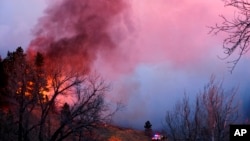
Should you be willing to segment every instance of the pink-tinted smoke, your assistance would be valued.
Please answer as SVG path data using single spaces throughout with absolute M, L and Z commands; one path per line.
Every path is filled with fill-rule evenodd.
M 208 34 L 209 29 L 205 26 L 214 24 L 219 19 L 218 14 L 222 12 L 220 10 L 223 6 L 223 2 L 217 1 L 202 2 L 198 0 L 178 2 L 174 0 L 167 1 L 163 0 L 154 1 L 148 0 L 147 3 L 135 0 L 126 1 L 120 0 L 61 0 L 54 3 L 47 8 L 44 16 L 39 19 L 38 23 L 33 31 L 35 37 L 31 42 L 28 51 L 31 54 L 37 51 L 42 52 L 50 62 L 63 62 L 65 66 L 79 68 L 85 67 L 88 71 L 92 69 L 93 63 L 97 69 L 102 69 L 108 77 L 132 72 L 140 63 L 148 64 L 167 63 L 179 68 L 198 66 L 200 62 L 210 57 L 212 48 L 216 42 L 208 39 Z M 130 2 L 132 13 L 130 16 L 135 22 L 131 24 L 129 20 L 124 22 L 123 19 L 128 19 L 125 14 L 128 6 Z M 130 35 L 132 29 L 133 31 L 133 26 L 136 27 L 136 35 Z
M 119 121 L 129 120 L 138 126 L 145 124 L 138 122 L 143 120 L 142 115 L 159 123 L 161 118 L 164 117 L 166 107 L 174 103 L 176 99 L 175 95 L 181 95 L 184 90 L 196 92 L 199 88 L 203 86 L 204 81 L 209 78 L 212 73 L 220 71 L 222 64 L 216 56 L 222 52 L 220 49 L 223 37 L 213 37 L 208 34 L 209 30 L 207 26 L 213 25 L 221 20 L 218 15 L 220 14 L 233 15 L 232 10 L 223 8 L 223 2 L 219 0 L 184 0 L 182 1 L 176 0 L 71 0 L 59 0 L 48 7 L 44 16 L 40 18 L 33 31 L 34 37 L 28 49 L 29 54 L 39 51 L 43 53 L 48 60 L 52 62 L 59 62 L 68 67 L 80 68 L 84 67 L 90 71 L 94 69 L 98 71 L 106 78 L 110 79 L 114 83 L 113 87 L 114 99 L 119 98 L 125 99 L 127 106 L 127 111 L 121 114 Z M 131 14 L 125 14 L 128 9 L 128 3 L 130 4 L 129 9 Z M 149 69 L 147 74 L 142 72 Z
M 91 66 L 94 61 L 98 55 L 105 56 L 112 56 L 111 52 L 116 48 L 116 45 L 112 39 L 109 34 L 111 25 L 115 22 L 115 17 L 121 13 L 125 8 L 126 6 L 124 2 L 120 0 L 61 0 L 54 3 L 46 9 L 44 16 L 39 19 L 38 23 L 33 30 L 34 38 L 31 42 L 27 50 L 28 54 L 31 55 L 35 52 L 39 51 L 44 54 L 49 63 L 54 62 L 58 62 L 62 63 L 66 67 L 83 68 L 89 71 L 91 70 Z

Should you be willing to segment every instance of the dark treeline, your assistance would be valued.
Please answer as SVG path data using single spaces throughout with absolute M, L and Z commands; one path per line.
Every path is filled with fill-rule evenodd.
M 54 63 L 54 66 L 46 66 L 45 59 L 41 53 L 36 53 L 35 57 L 31 59 L 28 58 L 21 47 L 19 47 L 13 52 L 8 52 L 6 57 L 0 60 L 0 140 L 15 140 L 22 141 L 37 140 L 41 141 L 70 140 L 94 140 L 93 129 L 97 128 L 101 123 L 106 122 L 110 119 L 113 113 L 104 101 L 104 95 L 107 91 L 109 87 L 98 75 L 88 74 L 83 70 L 73 71 L 68 69 L 64 69 L 62 63 Z

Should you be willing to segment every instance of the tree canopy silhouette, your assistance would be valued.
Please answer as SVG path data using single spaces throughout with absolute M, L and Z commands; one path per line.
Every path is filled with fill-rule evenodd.
M 80 70 L 72 69 L 64 69 L 63 62 L 59 63 L 55 62 L 53 66 L 48 66 L 45 62 L 46 58 L 39 52 L 32 58 L 27 59 L 26 55 L 21 47 L 19 47 L 13 52 L 8 52 L 7 57 L 0 61 L 0 77 L 5 79 L 1 80 L 0 91 L 1 102 L 0 109 L 0 117 L 1 121 L 0 128 L 0 140 L 13 140 L 24 141 L 34 140 L 45 141 L 74 140 L 82 140 L 86 137 L 103 122 L 108 122 L 114 113 L 104 99 L 105 95 L 109 89 L 109 85 L 97 74 L 90 74 L 85 72 L 84 69 Z
M 237 64 L 240 60 L 242 56 L 243 55 L 247 53 L 250 47 L 249 48 L 250 38 L 250 4 L 248 0 L 222 0 L 225 2 L 225 6 L 228 7 L 232 7 L 237 9 L 237 13 L 234 15 L 233 19 L 229 19 L 224 16 L 225 15 L 220 15 L 220 16 L 223 20 L 224 21 L 220 24 L 216 24 L 215 26 L 210 27 L 211 29 L 210 33 L 212 33 L 217 34 L 221 32 L 229 34 L 228 35 L 225 39 L 224 38 L 223 45 L 224 52 L 227 56 L 220 59 L 227 59 L 228 57 L 233 55 L 234 53 L 238 53 L 237 57 L 234 59 L 226 62 L 230 65 L 229 67 L 231 74 L 235 68 Z
M 212 77 L 209 83 L 205 86 L 204 91 L 199 94 L 196 98 L 194 102 L 191 102 L 186 94 L 183 100 L 177 103 L 172 111 L 168 111 L 165 118 L 166 128 L 171 138 L 175 141 L 181 140 L 185 140 L 200 141 L 198 140 L 207 141 L 212 141 L 210 140 L 219 141 L 229 141 L 229 124 L 233 124 L 237 122 L 238 116 L 238 108 L 239 108 L 238 104 L 235 100 L 235 96 L 237 93 L 237 89 L 233 89 L 227 92 L 226 93 L 222 87 L 222 83 L 216 83 L 214 77 Z
M 145 135 L 151 137 L 152 135 L 152 127 L 151 129 L 152 125 L 150 122 L 151 121 L 146 121 L 144 126 L 145 130 Z

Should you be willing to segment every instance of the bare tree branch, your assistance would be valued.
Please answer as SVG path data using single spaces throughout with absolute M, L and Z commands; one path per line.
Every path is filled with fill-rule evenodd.
M 53 141 L 70 140 L 76 139 L 81 140 L 90 132 L 99 127 L 104 123 L 111 120 L 112 116 L 119 110 L 120 105 L 113 110 L 109 104 L 105 100 L 105 96 L 108 91 L 110 86 L 99 76 L 101 75 L 87 73 L 83 70 L 70 69 L 70 68 L 65 69 L 60 63 L 56 63 L 53 65 L 43 67 L 42 55 L 38 54 L 37 62 L 28 61 L 23 52 L 22 48 L 18 48 L 15 52 L 9 52 L 7 58 L 0 62 L 8 77 L 8 83 L 5 88 L 6 95 L 13 100 L 12 105 L 11 112 L 14 118 L 11 120 L 11 124 L 4 124 L 4 128 L 8 125 L 14 125 L 16 132 L 9 134 L 14 136 L 15 140 L 23 141 L 24 140 L 38 140 L 40 141 L 49 140 Z M 8 116 L 0 110 L 0 118 L 3 119 L 1 113 L 4 118 Z M 3 136 L 4 139 L 10 136 Z M 66 99 L 70 96 L 70 100 Z
M 220 59 L 226 59 L 230 56 L 237 51 L 238 53 L 238 57 L 237 57 L 231 61 L 228 61 L 229 67 L 229 71 L 232 73 L 238 63 L 243 55 L 247 53 L 249 49 L 249 45 L 250 41 L 249 42 L 250 34 L 250 5 L 248 1 L 249 0 L 224 0 L 226 8 L 227 7 L 233 7 L 237 9 L 238 10 L 236 14 L 234 14 L 234 16 L 232 20 L 227 19 L 225 16 L 221 15 L 220 16 L 223 20 L 224 21 L 220 24 L 216 24 L 215 26 L 209 27 L 211 29 L 209 33 L 214 33 L 215 35 L 221 32 L 226 33 L 229 35 L 224 39 L 223 44 L 223 46 L 224 52 L 227 56 Z
M 222 89 L 222 83 L 215 83 L 213 76 L 208 85 L 205 86 L 204 91 L 197 96 L 194 104 L 189 104 L 191 103 L 186 95 L 181 102 L 177 103 L 173 111 L 168 111 L 165 119 L 167 130 L 170 134 L 170 136 L 174 141 L 183 140 L 189 140 L 196 141 L 200 140 L 205 141 L 215 140 L 219 141 L 228 140 L 229 134 L 229 124 L 233 124 L 238 118 L 238 111 L 239 105 L 235 101 L 235 96 L 237 93 L 237 89 L 233 89 L 227 93 Z

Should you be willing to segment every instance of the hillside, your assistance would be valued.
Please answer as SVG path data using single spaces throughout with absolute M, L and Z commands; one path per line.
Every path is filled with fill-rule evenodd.
M 95 134 L 97 135 L 98 141 L 150 141 L 150 138 L 146 136 L 145 136 L 143 131 L 133 130 L 134 129 L 123 128 L 111 125 L 106 125 L 97 130 Z

